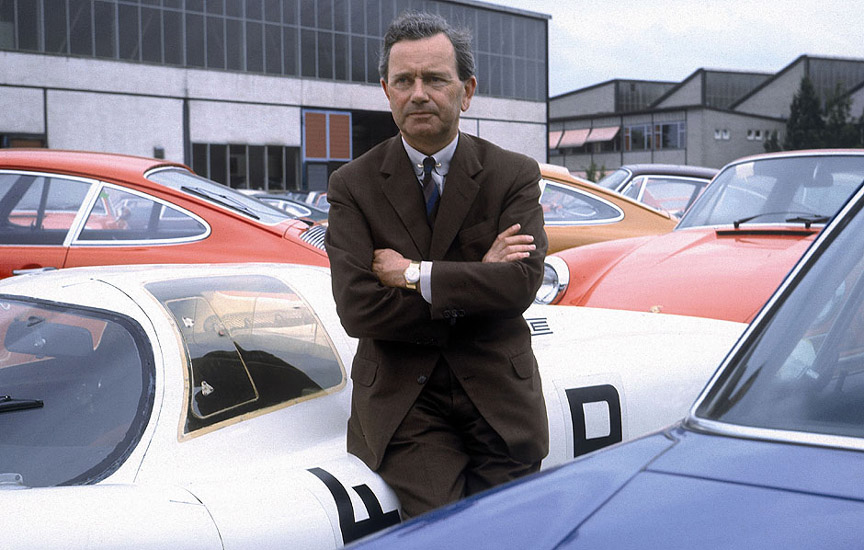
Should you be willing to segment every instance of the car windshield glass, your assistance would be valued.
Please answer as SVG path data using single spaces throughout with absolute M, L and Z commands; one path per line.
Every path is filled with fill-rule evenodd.
M 270 225 L 292 218 L 289 214 L 254 198 L 243 194 L 231 188 L 199 176 L 186 170 L 177 168 L 172 168 L 155 171 L 147 175 L 148 179 L 158 183 L 186 193 Z
M 864 155 L 846 155 L 818 154 L 809 156 L 768 157 L 732 165 L 721 172 L 683 216 L 676 229 L 701 226 L 731 225 L 744 220 L 752 224 L 781 223 L 794 223 L 797 219 L 831 217 L 864 179 Z
M 130 320 L 88 310 L 62 307 L 0 297 L 0 465 L 0 472 L 20 474 L 26 486 L 47 486 L 91 483 L 103 479 L 119 467 L 141 437 L 152 407 L 154 372 L 152 354 L 141 329 Z
M 816 260 L 790 292 L 751 345 L 718 379 L 696 412 L 696 416 L 744 426 L 857 437 L 864 437 L 864 291 L 864 241 L 860 237 L 864 230 L 864 214 L 859 210 L 828 247 L 815 256 Z
M 172 315 L 183 338 L 189 361 L 187 374 L 189 385 L 188 403 L 184 429 L 186 433 L 216 425 L 252 412 L 289 404 L 327 394 L 345 383 L 345 374 L 334 348 L 326 332 L 311 309 L 300 297 L 281 281 L 267 276 L 227 276 L 150 283 L 146 287 Z
M 597 185 L 608 189 L 619 190 L 630 175 L 630 171 L 623 169 L 617 169 L 597 182 Z

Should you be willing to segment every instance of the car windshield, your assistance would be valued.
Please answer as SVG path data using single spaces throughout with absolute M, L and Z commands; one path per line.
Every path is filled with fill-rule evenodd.
M 629 170 L 619 168 L 598 181 L 596 184 L 602 187 L 613 190 L 619 190 L 623 183 L 629 178 L 631 174 Z
M 158 170 L 148 174 L 147 178 L 155 182 L 194 196 L 252 218 L 269 225 L 277 224 L 287 219 L 294 219 L 291 215 L 254 198 L 243 194 L 234 189 L 199 176 L 187 170 L 176 168 Z
M 864 438 L 864 298 L 864 241 L 860 237 L 864 231 L 864 216 L 860 202 L 841 232 L 832 232 L 830 246 L 814 253 L 814 260 L 795 286 L 780 297 L 782 303 L 766 324 L 757 327 L 758 336 L 720 376 L 696 411 L 697 417 L 750 427 Z
M 864 179 L 864 155 L 824 154 L 770 157 L 730 165 L 718 175 L 682 218 L 676 229 L 705 226 L 782 223 L 823 223 L 834 214 Z
M 106 477 L 120 466 L 141 437 L 152 408 L 154 373 L 152 353 L 140 327 L 130 320 L 101 312 L 0 297 L 0 456 L 0 472 L 19 474 L 26 486 L 48 486 L 92 483 Z

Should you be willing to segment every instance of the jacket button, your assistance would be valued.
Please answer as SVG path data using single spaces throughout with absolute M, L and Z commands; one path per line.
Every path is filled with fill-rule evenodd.
M 417 380 L 418 384 L 422 385 L 425 384 L 428 378 L 424 375 L 422 375 L 417 378 Z

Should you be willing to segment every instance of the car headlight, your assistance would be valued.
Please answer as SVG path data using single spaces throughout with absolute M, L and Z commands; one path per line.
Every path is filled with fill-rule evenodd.
M 559 301 L 569 284 L 570 273 L 566 262 L 558 256 L 547 256 L 544 263 L 544 273 L 542 283 L 535 296 L 534 303 L 541 304 L 554 304 Z

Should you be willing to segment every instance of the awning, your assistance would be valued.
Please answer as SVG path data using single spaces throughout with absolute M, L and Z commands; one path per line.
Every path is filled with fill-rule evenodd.
M 589 137 L 584 141 L 589 142 L 603 142 L 612 140 L 617 134 L 620 128 L 621 127 L 600 127 L 591 129 Z
M 561 129 L 556 131 L 551 131 L 548 135 L 549 139 L 549 143 L 548 148 L 551 149 L 556 149 L 561 138 L 564 132 Z
M 563 135 L 558 145 L 558 149 L 567 148 L 572 148 L 581 147 L 585 143 L 591 129 L 577 129 L 575 130 L 566 130 Z

